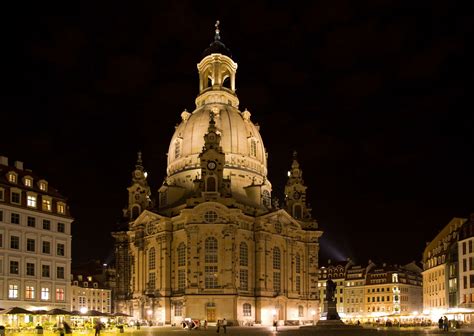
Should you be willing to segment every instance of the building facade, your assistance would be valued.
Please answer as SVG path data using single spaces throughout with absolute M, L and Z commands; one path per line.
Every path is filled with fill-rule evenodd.
M 105 313 L 112 313 L 112 291 L 107 288 L 105 284 L 100 282 L 92 276 L 74 275 L 73 274 L 71 284 L 71 293 L 70 310 L 73 311 L 85 312 L 90 310 L 94 310 Z
M 281 207 L 271 196 L 272 186 L 267 176 L 267 154 L 257 125 L 252 122 L 250 111 L 239 111 L 239 101 L 236 94 L 236 75 L 237 65 L 232 59 L 229 51 L 222 43 L 217 29 L 215 40 L 205 52 L 203 58 L 197 66 L 199 75 L 199 94 L 196 100 L 196 108 L 192 113 L 184 111 L 171 139 L 168 155 L 167 175 L 153 202 L 140 155 L 132 175 L 128 205 L 124 212 L 126 221 L 119 231 L 113 233 L 116 243 L 117 293 L 117 309 L 138 319 L 149 320 L 154 323 L 178 323 L 187 317 L 213 322 L 225 318 L 235 324 L 258 323 L 270 325 L 275 321 L 311 321 L 319 307 L 317 280 L 319 241 L 321 234 L 306 199 L 306 188 L 296 155 L 293 160 L 285 190 L 285 200 Z
M 16 161 L 11 167 L 8 163 L 8 158 L 1 156 L 0 163 L 0 307 L 7 308 L 18 306 L 31 310 L 59 308 L 68 309 L 70 301 L 71 243 L 71 224 L 73 220 L 70 215 L 66 199 L 43 178 L 24 168 L 22 162 Z
M 469 220 L 465 222 L 459 230 L 458 243 L 457 241 L 456 248 L 458 264 L 451 267 L 452 273 L 458 273 L 458 277 L 453 277 L 453 279 L 449 279 L 449 288 L 452 289 L 457 288 L 459 293 L 457 303 L 459 308 L 465 309 L 464 321 L 471 324 L 474 320 L 474 247 L 474 214 L 471 214 Z M 450 294 L 455 291 L 451 290 Z

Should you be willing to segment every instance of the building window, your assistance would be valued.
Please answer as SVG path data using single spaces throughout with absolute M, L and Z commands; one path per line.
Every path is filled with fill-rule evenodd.
M 36 218 L 34 217 L 28 216 L 27 219 L 27 226 L 30 227 L 35 227 L 36 225 Z
M 45 254 L 50 254 L 51 250 L 50 248 L 51 244 L 51 243 L 47 241 L 43 241 L 42 244 L 42 253 Z
M 296 286 L 296 292 L 300 293 L 301 289 L 301 279 L 300 275 L 296 275 L 295 288 Z
M 218 261 L 218 243 L 216 238 L 212 237 L 208 237 L 205 241 L 205 263 L 217 263 Z
M 26 274 L 29 276 L 34 276 L 35 274 L 35 264 L 33 263 L 26 263 Z
M 277 220 L 274 224 L 275 230 L 277 233 L 281 233 L 282 231 L 282 224 L 278 221 Z
M 205 266 L 205 288 L 210 288 L 210 289 L 214 288 L 218 288 L 218 282 L 217 278 L 218 266 Z
M 43 181 L 41 181 L 40 180 L 39 185 L 40 190 L 45 191 L 47 191 L 47 183 Z
M 20 204 L 21 196 L 20 198 L 20 194 L 21 193 L 12 191 L 11 194 L 11 202 L 16 204 Z
M 150 270 L 154 270 L 156 266 L 155 263 L 156 257 L 155 248 L 153 247 L 149 249 L 148 254 L 148 267 Z
M 26 286 L 25 293 L 25 298 L 28 299 L 34 299 L 35 297 L 35 288 L 32 286 Z
M 271 208 L 271 199 L 270 192 L 268 190 L 264 190 L 262 193 L 262 201 L 264 206 L 268 208 Z
M 16 174 L 11 172 L 11 173 L 8 174 L 8 181 L 12 183 L 17 183 L 17 176 Z
M 472 270 L 474 270 L 474 259 L 473 257 L 469 257 L 469 268 L 470 272 Z
M 19 297 L 19 286 L 16 284 L 10 284 L 9 287 L 8 297 L 11 299 L 15 299 Z
M 58 243 L 57 246 L 57 255 L 60 256 L 65 256 L 65 245 L 61 243 Z
M 301 263 L 300 256 L 297 252 L 295 258 L 295 269 L 296 273 L 300 273 L 301 271 Z
M 13 249 L 19 249 L 20 243 L 20 238 L 17 236 L 11 236 L 10 243 L 10 248 Z
M 3 212 L 4 211 L 0 210 L 0 222 L 4 221 L 3 220 Z
M 273 283 L 274 291 L 276 292 L 280 292 L 281 290 L 281 281 L 280 272 L 273 272 Z
M 0 188 L 0 201 L 4 201 L 4 189 L 2 188 Z
M 63 223 L 57 223 L 57 232 L 64 233 L 65 233 L 65 224 Z
M 17 274 L 18 276 L 19 272 L 19 262 L 17 261 L 10 261 L 10 274 Z
M 243 241 L 240 245 L 240 266 L 248 266 L 248 247 L 246 243 L 244 242 Z
M 183 312 L 183 304 L 179 302 L 175 304 L 174 309 L 175 316 L 182 316 Z
M 273 250 L 273 269 L 280 269 L 281 267 L 281 256 L 280 249 L 277 247 L 276 246 Z
M 42 289 L 41 287 L 41 300 L 49 300 L 50 298 L 50 289 L 48 288 L 43 287 Z
M 32 207 L 36 208 L 37 204 L 37 197 L 34 195 L 27 195 L 27 205 L 28 207 Z
M 0 233 L 0 248 L 3 248 L 3 235 L 4 234 Z M 0 275 L 2 272 L 1 267 L 0 265 Z M 0 264 L 1 265 L 1 261 Z
M 64 279 L 65 277 L 65 268 L 62 266 L 58 266 L 57 269 L 56 275 L 58 279 Z
M 216 179 L 215 178 L 211 176 L 206 179 L 206 191 L 209 192 L 213 192 L 217 191 L 216 183 Z
M 35 239 L 27 238 L 27 251 L 30 252 L 35 252 Z
M 51 224 L 50 220 L 43 220 L 43 229 L 46 230 L 51 230 Z
M 300 305 L 299 307 L 298 305 L 298 317 L 304 317 L 304 307 Z
M 52 200 L 43 198 L 42 203 L 42 209 L 45 211 L 51 211 L 51 201 Z
M 175 159 L 176 159 L 180 158 L 181 154 L 181 142 L 180 140 L 176 140 L 175 143 Z
M 462 252 L 464 256 L 466 253 L 466 242 L 463 242 L 462 245 L 462 251 L 464 252 Z
M 11 213 L 11 224 L 20 224 L 20 214 L 16 213 Z
M 251 308 L 251 304 L 247 303 L 243 304 L 243 316 L 250 316 L 252 315 Z
M 246 269 L 241 269 L 240 272 L 240 289 L 243 290 L 248 290 L 248 270 Z
M 59 301 L 64 301 L 65 299 L 65 292 L 63 288 L 57 288 L 56 291 L 56 300 Z
M 178 266 L 185 266 L 186 262 L 186 247 L 184 243 L 180 243 L 177 250 Z
M 473 245 L 472 240 L 470 240 L 468 241 L 469 253 L 472 253 L 473 251 Z
M 33 180 L 31 178 L 25 177 L 24 180 L 24 185 L 27 187 L 32 187 L 33 183 Z
M 183 290 L 185 289 L 186 281 L 186 270 L 184 269 L 179 269 L 178 272 L 178 290 Z
M 49 278 L 50 276 L 50 266 L 48 265 L 42 265 L 42 277 L 44 277 Z
M 156 286 L 156 276 L 155 272 L 149 272 L 148 279 L 149 279 L 148 284 L 148 289 L 151 290 L 155 290 Z
M 218 216 L 216 212 L 212 211 L 208 211 L 204 214 L 204 218 L 205 222 L 209 223 L 213 223 L 217 220 Z
M 57 206 L 57 213 L 61 214 L 65 214 L 65 204 L 63 203 L 59 203 L 58 201 Z
M 250 142 L 250 156 L 255 157 L 256 157 L 257 153 L 257 143 L 255 139 L 251 139 Z

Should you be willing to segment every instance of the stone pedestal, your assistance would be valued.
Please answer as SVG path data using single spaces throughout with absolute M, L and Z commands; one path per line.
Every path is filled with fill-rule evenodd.
M 336 307 L 336 301 L 329 301 L 325 300 L 323 304 L 323 310 L 321 316 L 321 320 L 334 320 L 332 321 L 340 320 L 340 316 L 338 314 Z

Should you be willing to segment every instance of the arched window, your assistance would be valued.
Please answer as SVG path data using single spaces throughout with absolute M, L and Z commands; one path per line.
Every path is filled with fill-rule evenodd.
M 206 191 L 209 192 L 215 192 L 216 190 L 216 179 L 213 177 L 208 177 L 206 180 Z
M 302 219 L 302 209 L 301 205 L 297 204 L 294 207 L 294 218 L 298 219 Z
M 149 249 L 148 256 L 148 265 L 150 270 L 156 269 L 155 268 L 155 263 L 156 257 L 155 248 L 153 247 Z
M 130 218 L 135 219 L 139 216 L 140 212 L 140 206 L 138 205 L 134 205 L 132 208 L 132 215 L 131 213 L 132 217 Z
M 301 262 L 299 253 L 297 253 L 295 257 L 295 269 L 296 273 L 300 273 L 301 271 Z
M 281 267 L 281 253 L 279 248 L 277 247 L 276 246 L 273 250 L 273 269 L 278 269 L 278 271 Z
M 243 241 L 240 245 L 240 266 L 248 266 L 248 247 L 246 243 L 244 242 Z
M 208 237 L 205 241 L 205 263 L 217 263 L 218 261 L 218 243 L 216 238 L 212 237 Z
M 304 317 L 304 307 L 300 305 L 299 307 L 298 305 L 298 317 Z
M 251 316 L 252 314 L 251 308 L 251 304 L 247 303 L 244 303 L 243 306 L 243 316 Z
M 175 314 L 173 315 L 178 316 L 182 316 L 183 314 L 183 304 L 181 302 L 177 302 L 179 303 L 176 303 L 174 309 L 175 307 Z
M 255 139 L 251 139 L 250 142 L 250 156 L 255 157 L 256 157 L 257 153 L 257 143 Z
M 180 243 L 177 249 L 178 266 L 185 266 L 186 262 L 186 247 L 184 243 Z

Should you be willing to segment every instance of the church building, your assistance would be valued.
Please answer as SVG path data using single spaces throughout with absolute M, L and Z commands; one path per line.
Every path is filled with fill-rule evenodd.
M 185 318 L 205 320 L 211 323 L 224 318 L 233 324 L 246 325 L 257 323 L 270 326 L 276 320 L 281 324 L 311 322 L 319 311 L 318 276 L 319 238 L 322 234 L 312 216 L 306 197 L 306 188 L 295 152 L 285 188 L 285 201 L 280 207 L 276 198 L 272 199 L 272 186 L 267 177 L 267 153 L 257 125 L 252 122 L 250 111 L 239 111 L 239 100 L 236 94 L 236 77 L 237 65 L 232 59 L 229 49 L 221 42 L 219 29 L 217 24 L 215 37 L 197 66 L 199 75 L 199 93 L 195 101 L 196 109 L 190 113 L 185 110 L 170 142 L 167 165 L 167 175 L 156 195 L 152 195 L 140 152 L 129 188 L 129 200 L 124 212 L 124 225 L 114 233 L 117 276 L 117 287 L 115 291 L 115 310 L 132 315 L 136 320 L 147 320 L 154 324 L 178 324 Z

